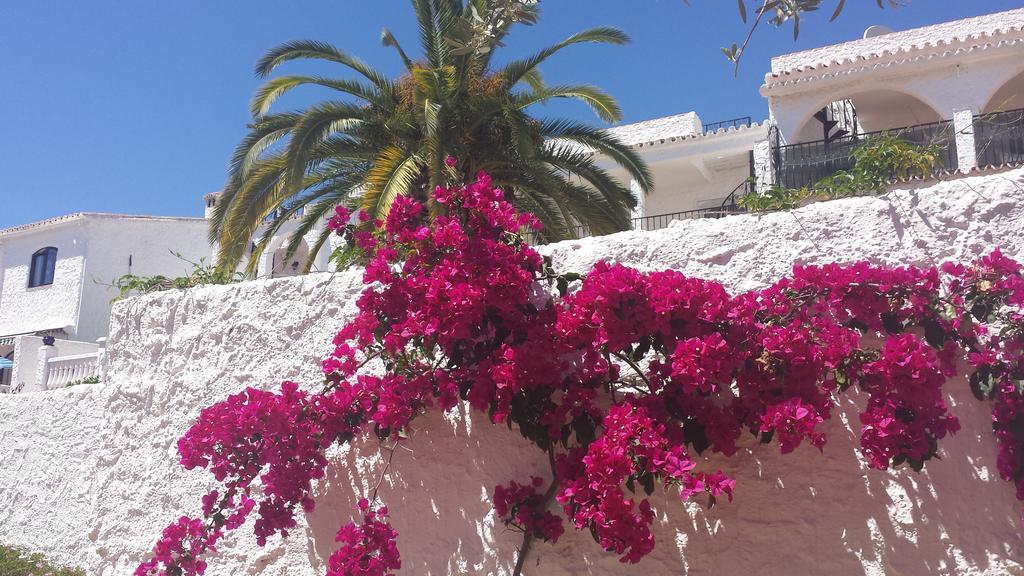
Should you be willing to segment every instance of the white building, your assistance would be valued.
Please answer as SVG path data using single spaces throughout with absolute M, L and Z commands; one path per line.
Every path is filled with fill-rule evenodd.
M 1024 162 L 1024 8 L 899 32 L 872 26 L 864 38 L 774 58 L 760 93 L 768 100 L 769 120 L 755 123 L 749 116 L 705 124 L 695 111 L 616 127 L 610 130 L 640 154 L 652 171 L 655 189 L 644 198 L 633 182 L 629 184 L 641 197 L 632 222 L 635 229 L 658 229 L 680 219 L 724 216 L 741 210 L 736 200 L 757 186 L 802 187 L 852 165 L 851 151 L 871 135 L 888 130 L 914 142 L 938 145 L 942 160 L 935 176 Z M 191 219 L 79 214 L 0 231 L 0 357 L 12 355 L 15 335 L 48 335 L 90 342 L 106 334 L 111 290 L 104 286 L 123 274 L 179 276 L 188 266 L 170 254 L 173 249 L 191 259 L 216 258 L 217 248 L 206 243 L 206 222 L 220 197 L 217 192 L 205 195 L 206 219 Z M 326 218 L 309 232 L 293 255 L 287 256 L 287 241 L 300 222 L 301 214 L 280 226 L 255 267 L 257 278 L 298 275 L 326 224 Z M 330 244 L 316 253 L 312 271 L 329 271 Z M 629 176 L 605 158 L 597 162 L 626 183 Z M 12 377 L 10 370 L 0 370 L 0 386 Z M 266 224 L 254 236 L 254 242 L 263 236 Z
M 862 39 L 776 57 L 760 91 L 768 100 L 773 127 L 770 167 L 774 181 L 790 187 L 802 186 L 849 165 L 849 151 L 867 135 L 890 130 L 911 141 L 939 145 L 944 160 L 941 170 L 967 172 L 976 168 L 1016 163 L 1024 161 L 1024 126 L 1021 122 L 1024 92 L 1024 9 L 1018 9 L 898 32 L 872 26 Z
M 705 124 L 695 111 L 611 128 L 611 132 L 638 152 L 653 172 L 654 190 L 645 197 L 624 171 L 605 157 L 597 163 L 636 192 L 640 203 L 634 213 L 633 228 L 650 230 L 665 227 L 672 221 L 691 218 L 718 217 L 742 210 L 735 201 L 755 187 L 778 185 L 799 188 L 852 165 L 851 151 L 871 135 L 887 131 L 917 143 L 938 145 L 941 159 L 935 175 L 1024 162 L 1024 8 L 897 32 L 873 25 L 861 39 L 775 57 L 760 91 L 768 100 L 769 119 L 758 123 L 748 116 Z M 326 220 L 307 235 L 294 256 L 286 257 L 287 239 L 298 224 L 298 217 L 284 224 L 271 240 L 256 269 L 258 277 L 281 277 L 298 273 Z M 329 245 L 317 253 L 312 270 L 328 271 Z M 218 192 L 204 196 L 208 213 L 217 204 Z
M 755 170 L 753 151 L 759 142 L 767 142 L 768 132 L 766 124 L 753 122 L 749 116 L 704 125 L 695 111 L 683 114 L 615 127 L 609 130 L 624 143 L 634 148 L 650 167 L 654 182 L 653 191 L 645 197 L 634 182 L 630 186 L 638 196 L 639 204 L 634 214 L 634 228 L 651 230 L 666 227 L 671 220 L 724 215 L 736 209 L 736 197 L 746 193 Z M 602 165 L 621 181 L 628 179 L 626 171 L 605 160 Z
M 310 250 L 327 226 L 328 218 L 324 218 L 306 234 L 295 252 L 289 258 L 287 247 L 292 234 L 298 227 L 303 214 L 302 210 L 280 226 L 261 255 L 255 270 L 255 278 L 273 277 L 274 278 L 292 276 L 300 274 L 309 254 Z M 334 271 L 329 262 L 329 257 L 333 244 L 327 244 L 317 254 L 310 268 L 311 272 Z M 204 195 L 205 217 L 209 220 L 220 198 L 220 192 L 212 192 Z M 271 219 L 269 216 L 254 235 L 250 253 L 269 226 Z M 213 244 L 211 254 L 213 261 L 217 260 L 218 246 Z M 240 268 L 245 269 L 248 263 L 247 259 L 241 263 Z
M 635 214 L 634 227 L 647 229 L 664 227 L 672 220 L 720 215 L 736 210 L 733 199 L 746 191 L 742 185 L 746 177 L 755 176 L 758 186 L 802 187 L 852 165 L 851 151 L 871 135 L 887 131 L 917 143 L 938 145 L 942 162 L 935 175 L 1024 162 L 1024 9 L 1018 9 L 898 32 L 875 26 L 865 32 L 865 38 L 775 57 L 760 92 L 768 99 L 769 120 L 758 125 L 747 118 L 704 126 L 694 112 L 612 128 L 612 132 L 636 149 L 651 167 L 656 187 Z
M 0 357 L 13 361 L 14 367 L 0 370 L 0 387 L 26 390 L 46 386 L 37 380 L 37 349 L 45 336 L 56 338 L 57 344 L 48 354 L 79 355 L 97 352 L 97 340 L 107 335 L 111 301 L 119 292 L 110 285 L 124 274 L 177 276 L 188 275 L 192 265 L 173 254 L 195 262 L 209 255 L 205 219 L 79 213 L 0 230 Z

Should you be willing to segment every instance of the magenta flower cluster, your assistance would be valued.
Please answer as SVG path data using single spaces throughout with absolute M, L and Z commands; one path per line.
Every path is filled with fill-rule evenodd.
M 361 499 L 357 506 L 363 515 L 362 524 L 349 523 L 341 527 L 336 536 L 336 541 L 342 544 L 329 558 L 327 576 L 383 576 L 402 567 L 396 543 L 397 533 L 387 521 L 388 513 L 387 507 L 371 508 L 367 499 Z
M 949 305 L 959 312 L 951 327 L 960 338 L 961 347 L 969 351 L 968 360 L 976 369 L 969 377 L 972 391 L 979 400 L 993 400 L 993 426 L 999 448 L 997 467 L 1002 479 L 1015 483 L 1017 499 L 1024 500 L 1024 312 L 1024 279 L 1020 263 L 1004 256 L 998 249 L 981 258 L 970 267 L 947 263 L 942 270 L 952 278 L 949 293 Z M 1000 326 L 999 333 L 992 333 L 986 326 Z
M 967 266 L 949 265 L 939 270 L 854 263 L 795 267 L 792 276 L 759 291 L 731 296 L 721 284 L 671 271 L 646 272 L 600 261 L 585 275 L 561 272 L 524 242 L 523 233 L 540 227 L 534 216 L 517 213 L 483 173 L 472 184 L 435 190 L 431 208 L 398 196 L 385 222 L 338 210 L 329 226 L 364 252 L 364 288 L 355 318 L 340 330 L 323 365 L 324 387 L 313 393 L 286 382 L 278 393 L 249 389 L 205 409 L 178 444 L 183 466 L 208 469 L 225 488 L 204 498 L 203 519 L 173 523 L 136 575 L 202 574 L 202 559 L 225 530 L 239 527 L 255 511 L 253 527 L 258 543 L 295 528 L 297 514 L 313 510 L 312 485 L 325 474 L 327 447 L 371 434 L 381 439 L 401 438 L 419 414 L 464 403 L 496 423 L 506 423 L 548 455 L 553 480 L 496 485 L 492 498 L 498 519 L 532 538 L 555 542 L 563 533 L 562 517 L 625 562 L 637 562 L 655 548 L 654 511 L 648 497 L 656 489 L 673 490 L 683 501 L 698 497 L 709 503 L 738 497 L 736 481 L 699 463 L 704 452 L 735 456 L 747 433 L 787 454 L 805 444 L 824 451 L 827 439 L 822 427 L 842 393 L 854 387 L 868 396 L 860 420 L 860 448 L 871 468 L 906 466 L 917 470 L 939 454 L 939 441 L 960 429 L 942 387 L 965 355 L 973 366 L 970 385 L 979 398 L 993 401 L 1000 474 L 1024 496 L 1024 290 L 1020 266 L 997 251 Z M 386 574 L 400 566 L 395 531 L 387 521 L 387 509 L 362 502 L 363 523 L 345 525 L 337 536 L 342 547 L 330 558 L 330 574 Z M 370 375 L 360 369 L 371 361 L 381 368 Z
M 541 477 L 531 477 L 531 484 L 523 485 L 511 480 L 508 485 L 499 485 L 494 488 L 493 503 L 496 513 L 506 526 L 512 527 L 542 540 L 555 543 L 564 531 L 562 519 L 546 509 L 544 497 L 538 490 L 545 483 Z

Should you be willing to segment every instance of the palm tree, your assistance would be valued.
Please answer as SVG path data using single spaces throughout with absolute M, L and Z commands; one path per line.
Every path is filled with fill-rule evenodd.
M 228 180 L 210 223 L 210 239 L 220 244 L 220 264 L 233 269 L 242 259 L 259 226 L 267 219 L 270 224 L 251 250 L 248 272 L 253 272 L 259 255 L 288 219 L 297 216 L 299 224 L 286 245 L 289 255 L 339 202 L 364 209 L 376 217 L 384 217 L 397 195 L 411 195 L 425 201 L 434 215 L 443 209 L 431 200 L 431 190 L 446 181 L 446 157 L 456 157 L 464 178 L 486 170 L 519 209 L 532 212 L 545 224 L 540 240 L 572 238 L 579 226 L 596 235 L 630 228 L 630 210 L 637 202 L 630 190 L 597 165 L 595 154 L 602 154 L 626 170 L 645 194 L 651 187 L 651 177 L 643 161 L 628 147 L 606 131 L 570 120 L 533 118 L 530 108 L 562 97 L 585 103 L 606 123 L 621 120 L 621 110 L 613 98 L 593 85 L 545 85 L 538 66 L 563 49 L 582 43 L 625 44 L 630 38 L 615 28 L 596 28 L 577 33 L 528 57 L 496 66 L 493 58 L 514 23 L 533 24 L 540 15 L 532 0 L 411 0 L 419 25 L 422 56 L 414 60 L 386 28 L 382 33 L 383 44 L 394 49 L 406 68 L 402 76 L 393 80 L 330 44 L 309 40 L 289 42 L 272 49 L 257 63 L 256 74 L 265 78 L 287 61 L 309 59 L 336 63 L 350 72 L 351 78 L 288 75 L 269 79 L 255 94 L 251 104 L 253 123 L 232 157 Z M 270 113 L 271 106 L 286 92 L 305 85 L 321 86 L 342 95 L 298 111 Z M 305 270 L 330 235 L 325 230 L 310 248 Z

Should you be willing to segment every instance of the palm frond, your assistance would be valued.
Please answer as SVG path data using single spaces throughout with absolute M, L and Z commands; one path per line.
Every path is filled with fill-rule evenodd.
M 299 59 L 316 59 L 339 63 L 357 72 L 367 78 L 379 89 L 389 89 L 390 81 L 382 74 L 366 64 L 361 60 L 342 51 L 331 44 L 315 40 L 298 40 L 284 43 L 268 51 L 257 63 L 255 69 L 257 76 L 266 77 L 280 65 L 286 62 Z
M 559 85 L 534 90 L 517 94 L 515 99 L 520 109 L 524 110 L 533 105 L 546 103 L 553 99 L 560 98 L 575 99 L 581 101 L 590 107 L 598 117 L 607 122 L 619 122 L 622 118 L 622 111 L 616 100 L 605 92 L 594 86 L 586 85 Z
M 380 92 L 375 87 L 353 80 L 327 78 L 316 76 L 301 76 L 291 75 L 272 79 L 262 85 L 253 96 L 250 105 L 250 113 L 255 118 L 262 118 L 280 97 L 289 91 L 304 85 L 313 85 L 327 88 L 357 97 L 365 102 L 371 102 L 380 96 Z
M 541 125 L 541 132 L 549 141 L 549 146 L 567 142 L 575 143 L 586 149 L 603 154 L 625 169 L 645 193 L 649 193 L 653 188 L 653 178 L 643 159 L 630 147 L 626 145 L 608 131 L 592 127 L 570 120 L 546 120 Z
M 410 190 L 410 186 L 420 167 L 416 157 L 396 146 L 389 146 L 381 151 L 369 171 L 366 180 L 366 189 L 361 199 L 362 206 L 369 214 L 375 217 L 380 217 L 387 214 L 394 200 L 398 195 L 407 194 Z
M 628 44 L 630 37 L 619 29 L 608 27 L 599 27 L 580 32 L 571 36 L 565 40 L 541 50 L 527 58 L 513 61 L 504 66 L 499 72 L 506 80 L 509 86 L 514 85 L 523 80 L 526 75 L 546 60 L 563 49 L 576 44 L 587 43 L 602 43 L 616 45 Z
M 325 172 L 308 178 L 308 191 L 303 197 L 292 200 L 287 207 L 274 211 L 274 218 L 269 221 L 259 239 L 254 246 L 246 266 L 246 273 L 251 276 L 255 275 L 262 254 L 278 234 L 283 226 L 301 213 L 302 217 L 297 228 L 289 235 L 285 256 L 291 259 L 302 240 L 322 219 L 326 211 L 323 204 L 330 208 L 342 202 L 353 194 L 365 177 L 365 172 L 357 170 L 339 175 L 329 172 Z M 315 258 L 316 253 L 311 250 L 310 256 Z
M 333 133 L 346 131 L 358 126 L 366 115 L 366 109 L 352 104 L 339 102 L 326 102 L 312 107 L 306 111 L 291 133 L 286 149 L 286 154 L 288 161 L 287 180 L 293 192 L 298 190 L 298 184 L 304 176 L 307 164 L 310 160 L 310 150 L 322 142 Z
M 384 28 L 381 33 L 381 41 L 384 46 L 394 48 L 399 55 L 405 67 L 408 71 L 412 70 L 414 65 L 412 61 L 399 43 L 397 39 L 389 29 Z

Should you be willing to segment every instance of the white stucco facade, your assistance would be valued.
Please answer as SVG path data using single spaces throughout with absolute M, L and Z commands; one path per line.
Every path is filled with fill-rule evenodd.
M 725 200 L 752 175 L 752 152 L 759 142 L 767 142 L 767 125 L 749 120 L 706 132 L 698 115 L 693 112 L 615 127 L 608 131 L 634 150 L 647 163 L 653 178 L 653 190 L 645 197 L 626 172 L 606 158 L 600 159 L 600 165 L 621 182 L 630 184 L 640 203 L 634 215 L 634 228 L 651 229 L 663 227 L 671 220 L 660 216 L 698 217 L 693 211 L 720 208 Z
M 205 239 L 205 220 L 198 218 L 172 218 L 80 213 L 36 223 L 0 230 L 0 357 L 13 352 L 17 335 L 50 334 L 60 339 L 90 342 L 94 349 L 96 340 L 107 335 L 111 302 L 118 292 L 110 285 L 121 276 L 129 273 L 141 276 L 163 275 L 170 277 L 188 275 L 192 265 L 176 256 L 195 262 L 208 257 L 209 249 Z M 51 283 L 30 287 L 29 278 L 33 253 L 48 247 L 56 248 L 56 259 Z M 24 374 L 34 373 L 34 365 L 18 367 L 15 371 Z M 14 377 L 10 385 L 15 388 L 21 381 Z M 38 383 L 28 382 L 30 390 Z M 20 361 L 16 354 L 13 359 L 17 365 Z
M 0 287 L 0 335 L 11 335 L 41 330 L 62 329 L 68 333 L 75 333 L 83 284 L 87 245 L 83 227 L 84 221 L 80 219 L 69 219 L 53 225 L 0 234 L 0 251 L 3 255 L 2 283 Z M 29 288 L 29 271 L 33 252 L 48 246 L 57 248 L 57 259 L 52 284 Z
M 850 98 L 857 108 L 864 131 L 869 132 L 953 119 L 958 112 L 976 114 L 1024 107 L 1024 62 L 1024 12 L 1024 8 L 881 35 L 775 57 L 760 92 L 768 99 L 771 117 L 778 127 L 784 143 L 795 143 L 820 138 L 807 130 L 813 115 L 831 102 Z
M 199 510 L 199 496 L 212 486 L 207 472 L 183 470 L 177 463 L 175 442 L 203 407 L 247 386 L 274 387 L 285 378 L 317 386 L 320 357 L 328 351 L 332 334 L 353 314 L 355 297 L 362 288 L 357 271 L 166 292 L 127 300 L 114 306 L 106 382 L 39 394 L 0 397 L 0 541 L 45 552 L 58 561 L 82 565 L 90 576 L 121 576 L 131 572 L 168 520 Z M 655 497 L 657 551 L 636 566 L 624 565 L 598 548 L 587 534 L 569 530 L 556 546 L 536 545 L 524 572 L 530 576 L 690 574 L 694 575 L 889 574 L 1004 575 L 1024 571 L 1024 537 L 1013 487 L 997 478 L 989 408 L 973 399 L 965 382 L 949 383 L 949 402 L 965 429 L 941 443 L 942 459 L 928 463 L 924 473 L 870 471 L 857 454 L 856 410 L 862 398 L 845 399 L 825 431 L 830 436 L 823 453 L 807 446 L 781 457 L 774 446 L 745 445 L 737 456 L 720 464 L 739 481 L 735 501 L 708 510 L 670 495 Z M 993 174 L 918 184 L 881 198 L 859 198 L 816 204 L 790 212 L 685 221 L 654 232 L 630 232 L 546 246 L 558 269 L 585 271 L 597 260 L 618 261 L 647 270 L 673 268 L 690 275 L 721 280 L 733 292 L 760 287 L 786 274 L 794 263 L 853 262 L 930 265 L 950 259 L 967 260 L 1000 245 L 1008 255 L 1024 259 L 1024 168 Z M 519 537 L 496 525 L 488 496 L 496 483 L 547 473 L 544 457 L 513 431 L 459 414 L 433 415 L 418 420 L 415 431 L 395 458 L 380 491 L 391 510 L 403 559 L 402 575 L 510 574 Z M 264 549 L 254 546 L 250 524 L 225 540 L 208 571 L 209 575 L 311 576 L 323 573 L 338 525 L 353 518 L 353 503 L 374 484 L 384 465 L 376 440 L 334 453 L 327 479 L 316 484 L 318 506 L 285 541 L 274 537 Z

